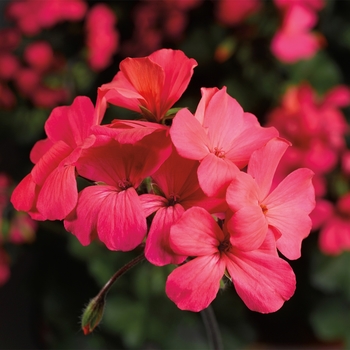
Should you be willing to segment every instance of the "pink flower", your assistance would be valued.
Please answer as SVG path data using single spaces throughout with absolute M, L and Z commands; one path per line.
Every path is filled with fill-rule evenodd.
M 249 0 L 239 1 L 225 0 L 221 0 L 217 2 L 216 16 L 220 22 L 226 25 L 235 25 L 241 22 L 247 17 L 252 14 L 260 10 L 261 6 L 260 0 Z
M 94 143 L 95 137 L 90 134 L 91 127 L 99 122 L 94 116 L 94 108 L 90 100 L 86 97 L 77 97 L 71 106 L 58 107 L 54 109 L 45 124 L 45 130 L 48 137 L 36 143 L 31 152 L 31 160 L 36 164 L 29 175 L 24 178 L 14 190 L 11 200 L 17 210 L 27 211 L 36 220 L 63 220 L 77 203 L 78 195 L 76 184 L 76 174 L 75 165 L 81 154 L 82 150 L 88 148 Z
M 246 166 L 253 151 L 261 147 L 269 140 L 278 134 L 277 130 L 273 128 L 262 128 L 254 115 L 245 113 L 237 101 L 228 95 L 225 87 L 220 90 L 216 88 L 202 88 L 202 98 L 193 116 L 187 109 L 180 110 L 174 118 L 170 131 L 171 138 L 179 154 L 186 158 L 201 161 L 198 170 L 198 177 L 200 186 L 207 195 L 212 196 L 222 195 L 239 168 Z
M 151 225 L 146 242 L 145 253 L 146 258 L 153 264 L 160 266 L 172 263 L 177 264 L 183 262 L 186 257 L 179 256 L 172 251 L 169 244 L 169 234 L 171 226 L 179 219 L 186 210 L 193 206 L 199 206 L 204 208 L 211 212 L 224 211 L 223 201 L 215 198 L 208 198 L 203 192 L 199 186 L 197 176 L 198 162 L 182 158 L 174 149 L 172 154 L 152 176 L 152 186 L 154 194 L 144 194 L 140 196 L 146 216 L 156 212 Z
M 311 220 L 308 214 L 315 208 L 315 197 L 312 182 L 313 171 L 305 168 L 297 170 L 287 176 L 275 189 L 271 190 L 272 182 L 276 168 L 289 143 L 283 139 L 275 138 L 270 141 L 262 148 L 254 152 L 249 160 L 247 173 L 238 172 L 228 188 L 226 199 L 230 208 L 234 213 L 228 224 L 229 229 L 235 232 L 235 245 L 244 251 L 248 247 L 256 250 L 264 241 L 269 228 L 274 232 L 277 242 L 277 248 L 289 259 L 296 259 L 300 257 L 301 242 L 309 233 L 311 229 Z
M 117 20 L 115 13 L 105 4 L 97 4 L 89 11 L 86 17 L 86 28 L 87 36 L 86 38 L 88 50 L 88 61 L 90 65 L 94 70 L 99 71 L 109 66 L 112 60 L 112 56 L 116 53 L 119 46 L 119 35 L 115 27 Z
M 11 80 L 19 68 L 20 65 L 18 60 L 16 56 L 13 54 L 9 52 L 0 52 L 0 79 L 7 80 Z
M 178 254 L 189 256 L 195 258 L 175 269 L 168 277 L 166 284 L 166 294 L 181 310 L 200 311 L 209 306 L 218 293 L 221 278 L 225 275 L 231 279 L 238 294 L 250 310 L 266 313 L 277 311 L 293 294 L 295 289 L 295 276 L 289 264 L 277 255 L 274 241 L 271 232 L 258 250 L 241 250 L 235 246 L 235 232 L 226 229 L 226 227 L 222 230 L 212 217 L 205 209 L 194 207 L 184 213 L 176 224 L 172 226 L 170 233 L 171 248 Z
M 54 58 L 54 54 L 52 49 L 49 43 L 44 41 L 37 41 L 27 46 L 24 52 L 24 58 L 28 64 L 34 68 L 39 71 L 44 71 L 48 69 L 53 62 Z
M 127 58 L 120 63 L 120 70 L 110 83 L 102 85 L 98 90 L 98 97 L 96 105 L 98 115 L 103 116 L 108 103 L 109 103 L 141 113 L 148 120 L 154 122 L 160 122 L 175 102 L 179 99 L 186 88 L 193 74 L 193 69 L 197 64 L 195 60 L 187 58 L 182 51 L 163 49 L 153 53 L 150 56 L 141 58 Z
M 23 0 L 21 1 L 14 1 L 9 4 L 7 8 L 7 14 L 16 21 L 21 31 L 27 35 L 35 35 L 39 33 L 41 29 L 51 27 L 61 21 L 67 20 L 74 21 L 81 20 L 84 16 L 87 9 L 86 3 L 82 0 L 71 0 L 67 1 L 63 0 Z
M 293 63 L 301 59 L 308 59 L 314 56 L 314 54 L 321 48 L 321 38 L 320 36 L 310 32 L 310 29 L 315 26 L 317 19 L 315 12 L 302 5 L 294 4 L 290 6 L 284 16 L 283 23 L 281 29 L 276 32 L 271 44 L 271 49 L 274 55 L 279 59 L 287 63 Z
M 324 224 L 320 231 L 319 240 L 319 244 L 320 248 L 325 254 L 336 255 L 340 254 L 344 251 L 350 251 L 350 193 L 348 193 L 340 198 L 336 206 L 333 211 Z
M 323 174 L 333 169 L 337 162 L 339 157 L 339 153 L 343 152 L 346 146 L 344 137 L 349 129 L 345 118 L 339 108 L 350 104 L 350 90 L 346 87 L 341 85 L 331 89 L 324 97 L 318 97 L 309 84 L 304 84 L 299 86 L 293 86 L 288 89 L 282 99 L 281 106 L 276 108 L 269 114 L 267 124 L 276 127 L 282 136 L 292 142 L 293 146 L 287 150 L 285 156 L 283 157 L 278 170 L 279 176 L 281 178 L 291 171 L 299 167 L 308 167 L 317 174 Z
M 157 135 L 153 134 L 143 139 L 143 143 L 127 144 L 121 144 L 107 136 L 98 136 L 95 145 L 84 152 L 77 163 L 78 173 L 85 178 L 94 181 L 97 185 L 88 187 L 82 190 L 79 195 L 79 200 L 76 208 L 65 220 L 65 228 L 77 236 L 82 245 L 88 245 L 97 236 L 111 250 L 130 251 L 142 243 L 147 231 L 146 216 L 136 190 L 143 180 L 157 170 L 162 163 L 169 155 L 167 149 L 157 142 Z

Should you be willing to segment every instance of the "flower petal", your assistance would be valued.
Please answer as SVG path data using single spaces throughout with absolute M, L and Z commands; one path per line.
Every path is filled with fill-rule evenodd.
M 216 156 L 212 153 L 210 153 L 203 159 L 198 168 L 198 180 L 201 188 L 206 195 L 211 196 L 224 197 L 226 189 L 230 183 L 234 178 L 239 171 L 235 164 L 234 164 L 228 160 L 220 158 Z
M 274 312 L 281 308 L 284 302 L 292 297 L 295 291 L 296 283 L 294 272 L 287 262 L 275 255 L 267 254 L 266 252 L 258 250 L 247 252 L 236 250 L 232 253 L 228 254 L 228 258 L 226 259 L 227 269 L 231 277 L 236 290 L 238 294 L 250 310 L 265 313 Z
M 184 157 L 190 159 L 198 160 L 202 160 L 209 152 L 209 141 L 207 136 L 203 128 L 198 121 L 187 109 L 181 109 L 176 115 L 173 121 L 172 125 L 170 129 L 170 135 L 173 142 L 179 154 Z
M 157 266 L 162 266 L 168 264 L 181 264 L 188 256 L 179 255 L 175 254 L 170 247 L 169 239 L 170 229 L 175 222 L 181 217 L 184 212 L 183 206 L 177 204 L 173 206 L 166 207 L 159 209 L 153 219 L 146 242 L 145 255 L 148 261 Z
M 270 191 L 274 175 L 281 158 L 290 144 L 289 142 L 283 139 L 279 138 L 275 138 L 270 141 L 263 147 L 253 153 L 250 159 L 247 172 L 254 178 L 257 184 L 260 189 L 260 200 L 263 201 Z
M 259 248 L 265 239 L 267 232 L 268 228 L 268 224 L 260 206 L 255 206 L 246 206 L 235 212 L 227 224 L 227 228 L 230 233 L 230 240 L 232 245 L 240 249 L 245 251 L 249 251 L 254 250 Z
M 100 240 L 105 243 L 108 249 L 113 250 L 129 251 L 132 250 L 142 243 L 147 231 L 146 218 L 142 208 L 141 203 L 135 189 L 131 187 L 126 190 L 119 193 L 115 191 L 106 196 L 104 200 L 98 215 L 97 228 L 98 235 Z
M 73 210 L 77 203 L 78 197 L 78 193 L 76 181 L 75 168 L 74 166 L 59 167 L 51 173 L 46 180 L 39 193 L 37 203 L 38 211 L 49 220 L 62 220 Z
M 219 242 L 224 239 L 224 234 L 213 218 L 205 209 L 198 207 L 193 207 L 185 212 L 179 220 L 171 227 L 170 234 L 170 244 L 174 252 L 180 255 L 193 256 L 202 256 L 214 254 L 218 251 Z
M 216 296 L 220 286 L 220 282 L 225 270 L 225 264 L 220 258 L 219 254 L 214 255 L 199 257 L 175 269 L 168 277 L 166 284 L 166 295 L 182 310 L 187 310 L 197 312 L 202 310 L 209 306 Z

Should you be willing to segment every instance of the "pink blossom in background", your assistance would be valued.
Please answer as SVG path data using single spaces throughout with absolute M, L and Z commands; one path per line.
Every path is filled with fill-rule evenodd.
M 294 4 L 289 6 L 284 14 L 282 26 L 276 33 L 271 42 L 271 49 L 273 54 L 280 60 L 286 63 L 294 63 L 299 60 L 304 59 L 309 59 L 314 56 L 317 51 L 321 48 L 323 39 L 321 40 L 320 34 L 311 33 L 311 30 L 315 25 L 317 21 L 317 16 L 314 11 L 301 4 Z
M 200 161 L 198 172 L 199 185 L 208 196 L 222 196 L 230 182 L 237 172 L 247 164 L 252 153 L 278 134 L 276 128 L 265 128 L 261 127 L 256 117 L 249 113 L 245 113 L 237 101 L 227 94 L 226 87 L 220 90 L 216 88 L 202 88 L 202 98 L 194 115 L 186 109 L 180 110 L 176 115 L 170 130 L 171 139 L 180 155 L 186 158 Z
M 99 116 L 103 116 L 108 103 L 135 111 L 143 114 L 143 117 L 152 122 L 160 122 L 164 117 L 167 112 L 181 96 L 187 87 L 192 76 L 193 72 L 193 68 L 197 65 L 196 61 L 185 56 L 183 52 L 178 50 L 164 49 L 152 53 L 150 56 L 141 58 L 126 58 L 120 64 L 120 70 L 110 83 L 102 85 L 98 90 L 98 96 L 96 104 L 97 112 Z
M 144 0 L 139 2 L 135 7 L 133 15 L 133 22 L 138 24 L 134 27 L 134 32 L 131 39 L 123 45 L 123 54 L 127 56 L 143 56 L 148 55 L 161 47 L 163 41 L 171 40 L 174 41 L 180 40 L 188 23 L 187 12 L 200 4 L 203 0 L 166 0 L 162 1 Z
M 227 210 L 224 201 L 216 198 L 210 198 L 205 195 L 199 186 L 197 175 L 198 162 L 182 158 L 174 149 L 170 156 L 155 173 L 151 176 L 152 182 L 153 193 L 140 195 L 140 198 L 145 212 L 147 216 L 155 212 L 146 242 L 145 253 L 146 258 L 153 264 L 160 266 L 168 264 L 179 264 L 183 262 L 186 257 L 176 255 L 171 249 L 169 243 L 169 234 L 171 226 L 179 219 L 186 210 L 193 206 L 200 206 L 212 213 Z
M 84 151 L 77 164 L 78 173 L 85 178 L 94 181 L 97 185 L 87 187 L 80 192 L 77 207 L 65 220 L 65 228 L 77 236 L 82 245 L 87 245 L 97 236 L 111 250 L 129 251 L 137 247 L 143 240 L 147 232 L 146 216 L 143 209 L 142 204 L 136 190 L 143 180 L 157 170 L 169 155 L 168 150 L 158 143 L 157 135 L 151 134 L 138 143 L 132 144 L 121 144 L 113 139 L 102 135 L 97 136 L 95 145 L 88 150 Z
M 331 214 L 323 225 L 320 231 L 319 242 L 320 249 L 326 254 L 335 255 L 341 254 L 344 251 L 350 251 L 350 194 L 348 193 L 339 199 Z
M 0 44 L 0 50 L 3 51 L 7 51 L 11 52 L 17 48 L 21 40 L 21 35 L 18 29 L 16 28 L 1 28 L 0 31 L 0 35 L 1 39 Z
M 0 79 L 3 80 L 9 80 L 13 78 L 19 68 L 20 63 L 19 62 L 17 57 L 13 54 L 9 52 L 1 52 L 0 50 Z
M 45 130 L 48 137 L 36 143 L 31 152 L 31 160 L 35 165 L 30 174 L 25 177 L 14 190 L 11 200 L 17 210 L 27 211 L 35 220 L 63 220 L 75 206 L 78 199 L 78 192 L 76 184 L 76 174 L 75 165 L 81 154 L 82 150 L 88 148 L 94 143 L 95 139 L 90 130 L 92 126 L 98 124 L 99 120 L 95 119 L 94 107 L 89 99 L 81 96 L 76 98 L 70 106 L 55 107 L 45 124 Z
M 84 0 L 15 0 L 10 2 L 7 8 L 7 16 L 16 21 L 16 22 L 21 31 L 26 35 L 30 36 L 37 35 L 42 29 L 51 27 L 59 22 L 67 20 L 70 21 L 77 21 L 82 20 L 87 10 L 87 5 Z
M 341 160 L 341 165 L 342 171 L 345 175 L 350 176 L 350 150 L 346 150 L 342 155 Z
M 195 258 L 176 268 L 168 277 L 166 284 L 166 294 L 181 310 L 200 311 L 209 306 L 216 296 L 220 287 L 220 281 L 224 274 L 231 279 L 238 294 L 249 309 L 263 313 L 275 312 L 295 293 L 295 275 L 287 262 L 278 257 L 272 233 L 266 236 L 266 239 L 258 249 L 250 249 L 249 244 L 244 251 L 235 246 L 235 232 L 224 227 L 223 231 L 210 214 L 205 209 L 194 207 L 184 213 L 180 219 L 172 227 L 170 231 L 170 240 L 171 248 L 178 254 Z
M 241 172 L 237 173 L 227 190 L 226 199 L 233 214 L 228 223 L 228 228 L 235 233 L 235 244 L 241 249 L 245 250 L 246 245 L 252 249 L 257 249 L 265 239 L 268 229 L 272 230 L 276 238 L 277 249 L 290 260 L 300 258 L 302 241 L 310 232 L 312 224 L 309 214 L 315 208 L 315 196 L 312 181 L 313 173 L 310 169 L 302 168 L 296 170 L 290 174 L 271 191 L 274 174 L 279 162 L 285 151 L 290 145 L 286 140 L 275 138 L 270 141 L 262 148 L 254 152 L 249 160 L 247 173 Z
M 310 85 L 304 83 L 303 85 L 290 87 L 283 96 L 281 105 L 273 110 L 267 117 L 267 125 L 276 127 L 282 136 L 291 141 L 293 147 L 287 150 L 285 155 L 282 159 L 277 172 L 280 179 L 290 172 L 300 167 L 308 167 L 316 173 L 321 175 L 330 171 L 334 168 L 340 155 L 346 147 L 344 137 L 348 130 L 348 126 L 345 118 L 339 107 L 343 107 L 350 104 L 350 89 L 344 86 L 338 86 L 333 88 L 322 97 L 318 97 Z
M 102 70 L 109 66 L 112 61 L 112 57 L 117 51 L 119 47 L 119 34 L 116 29 L 117 18 L 114 12 L 106 4 L 98 4 L 91 8 L 86 17 L 85 29 L 86 31 L 86 43 L 88 51 L 88 61 L 93 70 L 98 71 Z
M 7 85 L 8 84 L 2 84 L 0 81 L 0 107 L 6 109 L 12 109 L 16 104 L 16 98 L 12 91 Z
M 325 5 L 325 4 L 324 0 L 274 0 L 275 5 L 279 8 L 283 10 L 285 10 L 294 5 L 302 5 L 308 8 L 313 9 L 318 11 L 322 9 Z
M 53 63 L 54 58 L 54 54 L 52 49 L 49 43 L 45 41 L 36 41 L 26 46 L 24 53 L 24 60 L 32 67 L 38 71 L 44 71 L 50 68 Z
M 252 14 L 260 10 L 262 4 L 260 0 L 221 0 L 215 1 L 216 7 L 216 16 L 219 22 L 225 25 L 236 25 L 242 22 L 246 18 Z

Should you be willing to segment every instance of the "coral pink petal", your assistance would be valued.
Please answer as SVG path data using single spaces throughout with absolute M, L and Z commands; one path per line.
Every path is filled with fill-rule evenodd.
M 99 238 L 102 242 L 104 242 L 108 249 L 113 250 L 129 251 L 132 250 L 142 243 L 147 231 L 147 225 L 145 216 L 137 193 L 135 189 L 131 187 L 124 191 L 117 193 L 116 191 L 112 191 L 105 198 L 99 212 L 97 224 L 97 230 Z
M 145 99 L 146 103 L 143 107 L 146 107 L 152 113 L 156 119 L 152 121 L 159 121 L 166 111 L 160 111 L 161 105 L 160 97 L 162 93 L 162 89 L 164 84 L 164 71 L 161 66 L 153 62 L 147 57 L 143 58 L 125 58 L 120 64 L 120 68 L 124 75 L 135 88 L 138 93 Z
M 242 207 L 255 205 L 259 206 L 260 194 L 260 190 L 257 185 L 253 178 L 248 174 L 240 171 L 235 175 L 227 189 L 226 196 L 226 200 L 231 210 L 235 212 L 241 209 Z
M 211 147 L 216 147 L 224 151 L 228 151 L 231 147 L 232 141 L 240 133 L 243 126 L 243 117 L 244 113 L 242 108 L 235 99 L 228 95 L 225 87 L 214 94 L 208 104 L 205 114 L 203 127 L 208 130 L 208 136 L 211 143 Z
M 35 165 L 45 153 L 49 151 L 49 149 L 53 146 L 53 142 L 50 139 L 46 138 L 47 139 L 40 140 L 36 142 L 32 149 L 30 153 L 30 159 Z
M 265 252 L 257 250 L 256 251 L 246 252 L 235 250 L 234 254 L 228 254 L 228 259 L 226 259 L 227 269 L 231 277 L 236 290 L 238 294 L 250 310 L 262 313 L 267 313 L 274 312 L 281 308 L 285 301 L 291 298 L 294 293 L 296 286 L 295 276 L 292 269 L 288 263 L 275 255 L 267 254 Z
M 78 197 L 75 170 L 75 166 L 68 166 L 64 167 L 61 167 L 53 171 L 46 180 L 38 196 L 37 205 L 38 211 L 49 220 L 62 220 L 73 210 L 76 205 Z
M 257 184 L 260 189 L 260 199 L 263 200 L 267 196 L 270 191 L 274 175 L 277 167 L 282 157 L 286 150 L 290 145 L 289 141 L 279 138 L 275 138 L 270 141 L 263 147 L 253 153 L 250 159 L 247 172 L 254 178 Z
M 33 180 L 31 174 L 26 175 L 13 191 L 11 197 L 11 202 L 16 210 L 21 211 L 25 211 L 27 212 L 31 210 L 35 201 L 36 189 L 36 185 Z
M 83 143 L 83 141 L 90 133 L 91 126 L 97 124 L 94 115 L 94 106 L 89 98 L 84 96 L 77 96 L 74 100 L 71 106 L 62 106 L 54 108 L 45 125 L 45 130 L 48 137 L 52 142 L 64 141 L 67 144 L 73 148 Z
M 104 199 L 111 191 L 115 191 L 115 188 L 111 186 L 105 186 L 99 185 L 97 186 L 91 186 L 86 188 L 79 193 L 78 203 L 75 209 L 68 215 L 64 221 L 64 225 L 66 230 L 72 233 L 77 237 L 81 244 L 85 246 L 90 244 L 93 239 L 97 236 L 97 218 L 103 204 Z
M 187 257 L 187 256 L 175 254 L 170 247 L 169 240 L 170 229 L 175 222 L 179 219 L 184 212 L 183 208 L 179 203 L 174 206 L 166 207 L 159 209 L 153 219 L 146 242 L 145 255 L 148 261 L 157 266 L 163 266 L 167 264 L 181 264 Z
M 309 214 L 315 207 L 315 195 L 312 180 L 314 174 L 310 169 L 304 168 L 299 168 L 287 176 L 266 198 L 264 202 L 268 210 L 273 208 L 276 213 L 283 210 L 285 212 L 293 212 L 294 208 L 305 212 L 305 214 Z
M 224 239 L 224 234 L 213 218 L 205 209 L 198 207 L 193 207 L 185 212 L 182 216 L 172 227 L 170 231 L 170 244 L 173 251 L 180 255 L 193 256 L 204 256 L 214 254 L 218 251 L 219 242 Z
M 161 196 L 152 194 L 143 194 L 139 196 L 141 203 L 146 217 L 147 217 L 156 211 L 167 206 L 169 201 L 165 198 Z
M 181 109 L 177 114 L 173 120 L 173 123 L 170 129 L 170 135 L 173 142 L 179 154 L 184 157 L 189 159 L 202 160 L 209 152 L 209 141 L 207 136 L 203 128 L 193 115 L 186 109 Z
M 228 160 L 220 158 L 216 156 L 212 153 L 209 153 L 203 160 L 200 164 L 198 170 L 198 179 L 200 186 L 205 194 L 209 196 L 224 196 L 227 188 L 230 183 L 234 178 L 239 171 L 236 165 Z
M 197 62 L 193 59 L 186 56 L 182 51 L 178 50 L 163 49 L 152 53 L 149 57 L 150 60 L 156 63 L 164 69 L 164 84 L 162 90 L 161 96 L 162 110 L 167 111 L 181 96 L 187 87 L 193 74 L 193 69 L 197 66 Z
M 226 153 L 226 157 L 236 164 L 240 169 L 246 166 L 253 152 L 265 145 L 269 140 L 277 136 L 278 136 L 278 131 L 273 127 L 266 128 L 262 127 L 255 116 L 250 113 L 244 113 L 244 125 L 239 135 L 232 140 L 232 146 L 228 152 Z
M 199 121 L 202 126 L 204 125 L 205 112 L 209 103 L 214 95 L 220 90 L 217 88 L 201 88 L 201 94 L 202 96 L 196 110 L 195 114 L 195 118 Z
M 236 212 L 234 214 L 227 224 L 227 228 L 230 233 L 230 238 L 232 245 L 244 251 L 249 251 L 254 250 L 259 248 L 265 239 L 267 232 L 268 228 L 268 224 L 260 206 L 257 205 L 253 206 L 245 206 Z
M 175 269 L 168 277 L 166 284 L 166 295 L 182 310 L 187 310 L 197 312 L 207 308 L 217 295 L 220 286 L 220 282 L 225 270 L 225 263 L 219 258 L 219 254 L 214 255 L 199 257 Z
M 58 167 L 62 160 L 64 160 L 72 152 L 72 148 L 62 141 L 59 141 L 53 145 L 40 159 L 33 169 L 32 172 L 33 181 L 40 186 L 42 186 L 49 174 L 54 171 Z

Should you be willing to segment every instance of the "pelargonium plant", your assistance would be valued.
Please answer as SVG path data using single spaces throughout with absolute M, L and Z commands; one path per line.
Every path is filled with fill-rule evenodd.
M 181 51 L 162 49 L 144 58 L 127 58 L 120 63 L 120 70 L 110 82 L 99 87 L 95 107 L 88 97 L 77 96 L 71 105 L 54 108 L 45 125 L 47 138 L 36 143 L 30 154 L 34 167 L 13 192 L 12 203 L 17 210 L 26 211 L 35 220 L 62 220 L 67 231 L 72 232 L 84 247 L 97 238 L 111 251 L 130 251 L 142 247 L 143 253 L 118 271 L 87 307 L 81 322 L 85 334 L 90 333 L 102 318 L 105 296 L 112 283 L 122 274 L 143 259 L 157 266 L 171 264 L 178 265 L 168 276 L 165 288 L 166 294 L 180 309 L 198 312 L 207 309 L 218 293 L 222 279 L 232 281 L 237 293 L 249 309 L 262 313 L 276 312 L 294 294 L 297 280 L 290 265 L 279 253 L 290 259 L 299 259 L 302 241 L 309 233 L 312 225 L 309 215 L 316 203 L 312 182 L 313 172 L 306 168 L 298 168 L 276 185 L 273 181 L 275 171 L 283 154 L 292 145 L 280 136 L 274 127 L 262 127 L 255 116 L 244 111 L 238 102 L 226 92 L 226 88 L 201 88 L 202 97 L 194 114 L 186 108 L 173 108 L 189 84 L 196 62 Z M 115 119 L 109 124 L 101 124 L 109 104 L 135 111 L 138 117 L 134 120 Z M 77 177 L 85 178 L 90 184 L 78 192 Z

